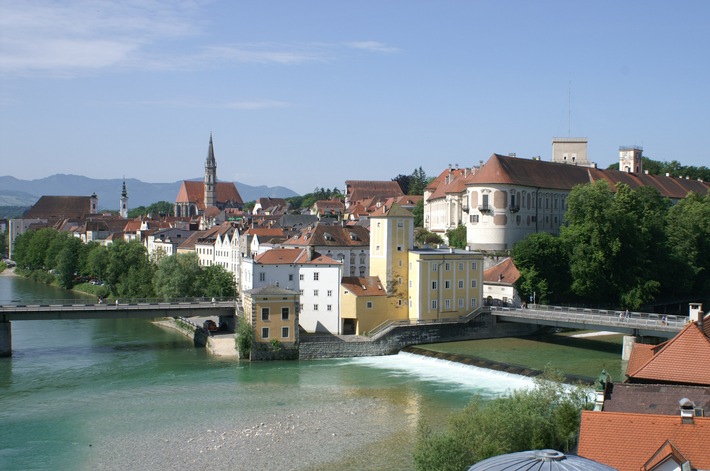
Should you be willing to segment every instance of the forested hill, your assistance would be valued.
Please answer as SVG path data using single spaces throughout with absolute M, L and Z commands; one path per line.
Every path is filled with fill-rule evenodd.
M 31 206 L 43 195 L 66 196 L 88 196 L 95 192 L 99 198 L 99 209 L 118 209 L 123 179 L 95 179 L 76 175 L 58 174 L 49 177 L 33 180 L 22 180 L 9 176 L 0 176 L 0 206 Z M 180 188 L 181 182 L 165 183 L 149 183 L 134 179 L 127 179 L 126 183 L 129 200 L 129 207 L 146 206 L 158 201 L 174 202 Z M 238 190 L 244 202 L 251 201 L 261 197 L 285 198 L 298 195 L 289 188 L 282 187 L 252 186 L 235 181 Z

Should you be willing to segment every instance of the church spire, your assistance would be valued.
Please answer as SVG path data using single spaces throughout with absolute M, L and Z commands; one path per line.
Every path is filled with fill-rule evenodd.
M 204 190 L 204 201 L 205 207 L 214 206 L 216 205 L 216 162 L 214 154 L 212 134 L 210 134 L 208 153 L 205 165 Z
M 120 206 L 119 215 L 123 218 L 128 218 L 128 211 L 127 207 L 128 199 L 125 177 L 124 175 L 123 180 L 122 190 L 120 200 Z

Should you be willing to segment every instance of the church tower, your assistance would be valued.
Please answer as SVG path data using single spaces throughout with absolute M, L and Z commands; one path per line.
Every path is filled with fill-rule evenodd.
M 128 216 L 128 211 L 127 207 L 128 201 L 128 197 L 126 187 L 126 182 L 124 176 L 123 182 L 122 191 L 120 199 L 120 208 L 119 213 L 120 217 L 126 219 Z
M 205 207 L 214 206 L 216 205 L 216 184 L 217 180 L 216 175 L 216 161 L 214 155 L 212 135 L 210 135 L 210 139 L 208 151 L 208 154 L 205 165 L 204 188 L 204 201 Z
M 621 146 L 619 149 L 619 170 L 623 172 L 640 174 L 643 173 L 643 168 L 642 157 L 643 151 L 642 147 L 634 146 Z

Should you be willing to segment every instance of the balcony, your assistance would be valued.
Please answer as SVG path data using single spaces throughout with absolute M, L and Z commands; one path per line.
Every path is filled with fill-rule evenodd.
M 493 211 L 493 207 L 489 205 L 479 205 L 478 207 L 478 211 L 482 213 L 492 213 Z
M 519 212 L 520 208 L 520 206 L 518 205 L 511 205 L 509 209 L 511 213 L 515 213 Z
M 462 211 L 468 213 L 469 211 L 469 205 L 467 203 L 463 203 L 465 204 L 462 204 Z

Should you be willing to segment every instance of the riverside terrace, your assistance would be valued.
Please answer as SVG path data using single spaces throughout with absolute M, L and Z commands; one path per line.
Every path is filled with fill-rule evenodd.
M 220 316 L 220 321 L 224 320 L 232 327 L 238 302 L 233 298 L 180 298 L 166 301 L 155 299 L 143 299 L 117 300 L 113 303 L 83 303 L 79 300 L 35 300 L 25 303 L 13 303 L 0 306 L 0 356 L 10 356 L 12 347 L 11 321 L 34 320 L 106 319 L 139 318 L 147 319 L 165 317 Z

